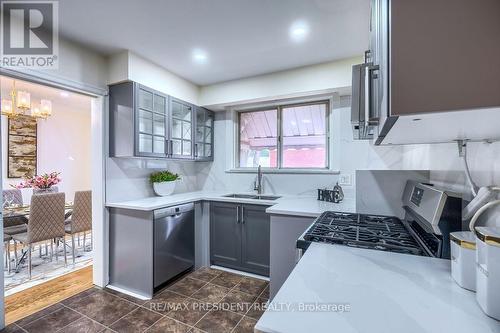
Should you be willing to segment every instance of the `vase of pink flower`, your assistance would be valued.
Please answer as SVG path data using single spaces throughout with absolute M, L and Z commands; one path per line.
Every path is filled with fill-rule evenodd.
M 51 173 L 45 173 L 41 175 L 36 175 L 32 177 L 25 178 L 22 182 L 15 186 L 15 187 L 19 189 L 28 188 L 32 188 L 37 190 L 37 192 L 53 192 L 54 186 L 61 182 L 61 178 L 59 177 L 60 173 L 58 172 L 53 172 Z

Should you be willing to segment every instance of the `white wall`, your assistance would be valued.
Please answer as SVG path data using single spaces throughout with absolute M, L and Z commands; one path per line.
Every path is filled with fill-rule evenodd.
M 125 51 L 109 58 L 109 68 L 108 83 L 114 83 L 127 80 L 131 80 L 167 94 L 194 104 L 198 104 L 199 90 L 198 86 L 178 76 L 140 56 L 129 51 Z
M 107 89 L 108 69 L 108 62 L 107 58 L 80 45 L 70 41 L 60 38 L 59 41 L 59 64 L 57 69 L 31 69 L 19 68 L 13 69 L 17 72 L 30 75 L 62 85 L 83 90 L 87 90 L 91 91 Z
M 451 189 L 463 193 L 466 200 L 470 200 L 471 196 L 468 183 L 466 182 L 463 170 L 462 162 L 458 155 L 457 147 L 455 143 L 447 144 L 421 145 L 409 146 L 405 147 L 405 166 L 414 166 L 420 168 L 429 168 L 431 171 L 431 181 L 438 184 L 444 184 Z M 472 143 L 468 143 L 468 160 L 472 177 L 478 186 L 500 185 L 500 142 L 491 143 L 477 142 Z M 479 225 L 485 224 L 493 226 L 500 226 L 500 206 L 485 213 L 479 221 Z
M 293 97 L 337 91 L 348 89 L 350 91 L 352 72 L 352 65 L 363 62 L 362 57 L 355 57 L 337 61 L 304 67 L 268 74 L 210 85 L 201 87 L 199 101 L 200 105 L 206 106 L 210 108 L 219 109 L 225 106 L 241 103 L 246 103 L 288 98 Z
M 55 171 L 61 172 L 62 183 L 58 184 L 59 190 L 66 193 L 66 200 L 73 200 L 75 191 L 91 189 L 91 126 L 90 99 L 89 97 L 88 109 L 76 109 L 70 103 L 64 104 L 53 103 L 53 115 L 48 119 L 38 121 L 37 156 L 37 174 Z M 7 134 L 8 122 L 6 118 L 2 116 L 2 176 L 4 189 L 19 183 L 22 179 L 7 178 Z

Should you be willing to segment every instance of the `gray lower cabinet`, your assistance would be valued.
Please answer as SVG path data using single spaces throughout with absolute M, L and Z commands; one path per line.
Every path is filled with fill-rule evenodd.
M 269 276 L 270 249 L 270 220 L 269 215 L 264 212 L 268 206 L 212 202 L 210 209 L 210 259 L 212 264 L 248 272 L 265 276 Z

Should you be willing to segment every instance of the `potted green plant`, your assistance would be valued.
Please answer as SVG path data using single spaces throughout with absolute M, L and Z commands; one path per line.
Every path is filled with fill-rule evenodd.
M 150 175 L 150 182 L 152 183 L 154 191 L 158 196 L 166 196 L 170 195 L 174 192 L 176 183 L 180 178 L 180 176 L 171 172 L 167 170 L 155 172 Z

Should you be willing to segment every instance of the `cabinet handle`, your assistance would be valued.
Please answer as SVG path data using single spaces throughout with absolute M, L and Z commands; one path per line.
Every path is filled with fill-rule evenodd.
M 195 142 L 194 153 L 195 158 L 198 157 L 198 144 L 196 143 Z
M 166 141 L 166 146 L 165 148 L 167 157 L 168 157 L 170 153 L 169 150 L 169 141 L 168 139 L 164 140 Z
M 244 215 L 244 208 L 242 205 L 241 210 L 241 223 L 244 224 L 245 224 Z
M 236 208 L 236 223 L 238 224 L 240 223 L 239 214 L 239 205 L 237 205 Z
M 173 154 L 173 140 L 171 140 L 169 141 L 170 145 L 170 156 L 174 155 Z

